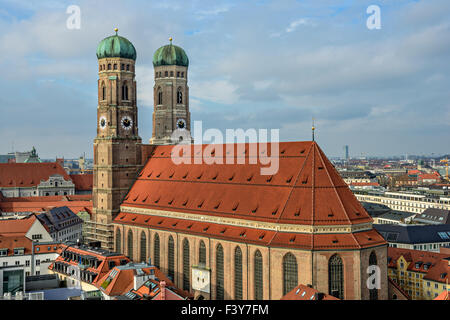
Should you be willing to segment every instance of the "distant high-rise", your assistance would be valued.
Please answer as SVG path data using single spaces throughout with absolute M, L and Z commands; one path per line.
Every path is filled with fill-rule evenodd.
M 345 160 L 349 160 L 349 146 L 347 145 L 344 146 L 345 154 Z

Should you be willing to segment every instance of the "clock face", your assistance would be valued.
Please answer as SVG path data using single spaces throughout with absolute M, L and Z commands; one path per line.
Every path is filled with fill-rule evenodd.
M 122 117 L 121 123 L 122 127 L 126 130 L 130 130 L 132 126 L 133 122 L 131 118 L 129 116 L 126 116 Z
M 107 124 L 106 117 L 102 116 L 101 115 L 99 122 L 100 127 L 101 129 L 105 129 Z
M 177 122 L 177 128 L 180 129 L 186 129 L 186 123 L 184 119 L 178 119 Z

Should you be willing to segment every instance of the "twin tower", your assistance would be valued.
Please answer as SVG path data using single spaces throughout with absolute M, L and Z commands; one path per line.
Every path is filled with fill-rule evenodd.
M 94 168 L 93 213 L 86 234 L 86 240 L 100 242 L 102 247 L 112 250 L 113 246 L 111 221 L 119 211 L 121 202 L 136 179 L 137 174 L 144 164 L 142 159 L 143 145 L 138 133 L 137 93 L 135 75 L 136 49 L 128 39 L 118 35 L 118 29 L 115 34 L 102 40 L 97 47 L 97 55 L 99 68 L 97 120 L 97 135 L 94 141 Z M 189 60 L 184 50 L 172 44 L 172 38 L 169 44 L 161 47 L 154 53 L 153 60 L 155 85 L 154 86 L 154 104 L 152 137 L 149 145 L 174 144 L 180 142 L 193 143 L 190 133 L 189 91 L 187 83 Z

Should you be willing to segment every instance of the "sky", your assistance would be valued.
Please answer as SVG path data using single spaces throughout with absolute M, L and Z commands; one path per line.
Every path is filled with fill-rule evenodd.
M 414 154 L 450 154 L 450 1 L 446 0 L 359 0 L 336 1 L 294 0 L 224 1 L 208 0 L 156 1 L 152 0 L 132 1 L 105 0 L 54 1 L 0 0 L 0 154 L 16 151 L 28 151 L 35 146 L 41 158 L 77 158 L 84 153 L 92 158 L 97 121 L 96 117 L 98 68 L 95 54 L 98 43 L 119 28 L 119 34 L 129 39 L 137 50 L 136 74 L 139 116 L 139 133 L 145 144 L 151 139 L 153 103 L 153 53 L 173 36 L 173 43 L 183 48 L 189 57 L 190 119 L 203 121 L 203 128 L 234 129 L 280 129 L 280 141 L 298 141 L 311 140 L 311 121 L 315 118 L 316 140 L 328 156 L 344 156 L 343 146 L 348 144 L 351 156 L 380 156 Z M 80 29 L 67 29 L 67 9 L 71 4 L 80 7 Z M 366 10 L 371 5 L 379 5 L 382 28 L 370 30 L 366 25 L 370 15 Z

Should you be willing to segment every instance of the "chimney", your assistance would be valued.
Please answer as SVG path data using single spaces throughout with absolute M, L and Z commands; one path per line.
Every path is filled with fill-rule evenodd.
M 165 290 L 166 282 L 164 281 L 160 281 L 161 295 L 161 300 L 165 300 L 165 292 L 166 288 Z

